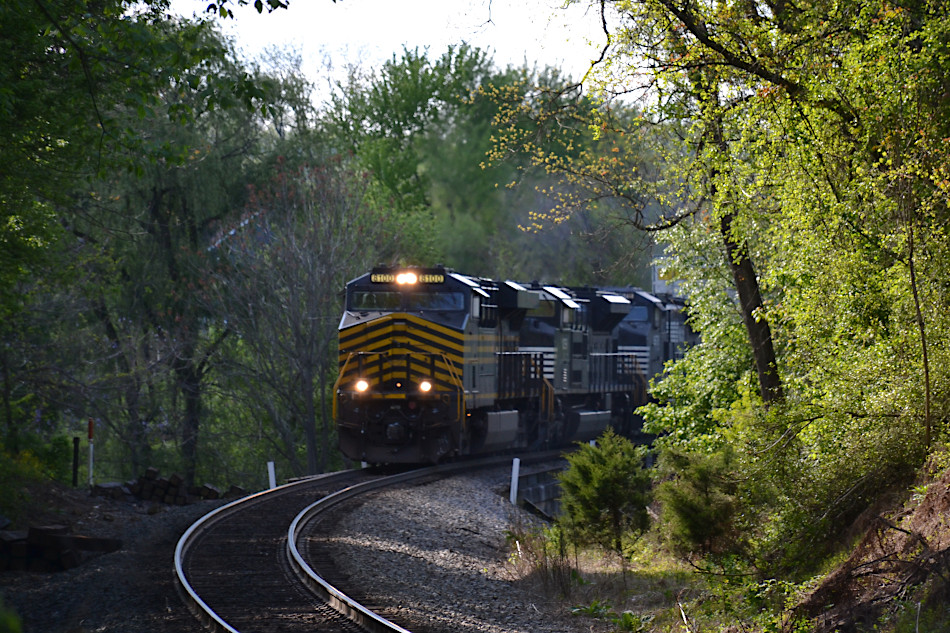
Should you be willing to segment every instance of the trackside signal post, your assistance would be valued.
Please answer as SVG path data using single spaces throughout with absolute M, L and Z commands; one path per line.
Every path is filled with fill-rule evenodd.
M 94 422 L 92 418 L 88 418 L 88 439 L 89 449 L 88 472 L 88 484 L 91 490 L 93 486 L 94 451 Z

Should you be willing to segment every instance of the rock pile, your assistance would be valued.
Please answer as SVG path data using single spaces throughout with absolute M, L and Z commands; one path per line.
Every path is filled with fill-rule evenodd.
M 88 554 L 94 552 L 103 553 L 115 551 L 122 548 L 122 541 L 118 539 L 72 535 L 69 525 L 51 525 L 47 526 L 31 526 L 28 530 L 8 531 L 0 531 L 0 570 L 45 572 L 66 570 L 78 566 Z
M 92 495 L 105 497 L 117 500 L 136 500 L 163 503 L 169 505 L 185 505 L 199 501 L 245 496 L 247 492 L 234 484 L 225 492 L 210 484 L 199 486 L 186 486 L 183 477 L 174 473 L 167 477 L 160 477 L 158 469 L 149 467 L 138 479 L 123 483 L 111 482 L 96 484 L 92 490 Z

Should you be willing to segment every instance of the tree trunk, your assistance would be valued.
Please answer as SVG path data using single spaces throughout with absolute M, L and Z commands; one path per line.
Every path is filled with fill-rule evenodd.
M 764 312 L 764 308 L 757 276 L 745 241 L 737 241 L 732 226 L 736 218 L 734 211 L 722 209 L 720 229 L 739 302 L 744 323 L 756 366 L 761 397 L 766 406 L 784 401 L 784 392 L 782 382 L 779 375 L 769 322 Z M 724 156 L 728 156 L 728 144 L 723 133 L 722 119 L 717 115 L 713 117 L 711 133 L 715 145 Z M 711 175 L 711 198 L 716 199 L 718 169 L 714 168 Z
M 925 445 L 928 450 L 932 441 L 931 386 L 930 368 L 926 330 L 926 325 L 921 307 L 915 263 L 915 250 L 913 217 L 908 224 L 908 267 L 915 308 L 916 318 L 921 345 L 925 392 Z
M 783 385 L 778 372 L 770 327 L 767 319 L 762 311 L 763 305 L 757 277 L 745 243 L 736 243 L 732 230 L 734 215 L 730 212 L 722 216 L 720 228 L 739 301 L 744 322 L 756 365 L 761 396 L 766 405 L 784 401 Z
M 175 370 L 178 380 L 178 388 L 184 400 L 184 412 L 182 421 L 181 452 L 184 464 L 184 477 L 186 484 L 190 486 L 195 484 L 198 436 L 200 426 L 201 404 L 201 373 L 195 362 L 193 355 L 194 351 L 192 345 L 182 351 L 188 352 L 185 357 L 176 359 Z
M 329 466 L 330 430 L 332 419 L 328 395 L 328 369 L 325 363 L 321 363 L 319 375 L 320 377 L 318 388 L 320 392 L 321 428 L 321 451 L 320 456 L 321 468 L 324 472 Z
M 3 403 L 4 415 L 6 423 L 6 439 L 7 447 L 15 456 L 19 451 L 19 445 L 16 425 L 13 419 L 12 402 L 12 380 L 11 376 L 8 355 L 6 349 L 6 345 L 0 353 L 0 359 L 2 359 L 2 369 L 4 378 L 3 393 Z
M 312 365 L 308 360 L 304 365 L 301 377 L 301 395 L 304 401 L 305 413 L 303 422 L 306 442 L 307 464 L 308 474 L 316 474 L 320 472 L 318 460 L 316 418 L 316 412 L 314 400 L 314 373 Z

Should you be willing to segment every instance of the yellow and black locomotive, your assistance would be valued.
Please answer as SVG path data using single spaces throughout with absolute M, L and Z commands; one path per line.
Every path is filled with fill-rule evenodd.
M 449 457 L 508 450 L 549 447 L 596 438 L 610 423 L 620 432 L 634 431 L 634 409 L 645 401 L 647 376 L 636 352 L 619 350 L 615 329 L 631 311 L 631 300 L 616 292 L 503 282 L 463 275 L 441 267 L 393 269 L 380 267 L 346 284 L 346 307 L 339 329 L 340 374 L 335 386 L 334 414 L 341 450 L 349 458 L 370 463 L 434 463 Z

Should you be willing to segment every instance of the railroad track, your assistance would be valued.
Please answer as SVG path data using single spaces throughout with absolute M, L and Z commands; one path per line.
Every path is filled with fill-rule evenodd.
M 176 575 L 186 603 L 207 628 L 214 631 L 250 633 L 254 631 L 350 633 L 361 629 L 312 593 L 298 581 L 289 564 L 286 553 L 288 528 L 300 510 L 318 499 L 360 483 L 378 478 L 358 471 L 345 471 L 321 477 L 299 481 L 236 501 L 205 516 L 186 531 L 179 541 L 175 556 Z
M 207 515 L 193 525 L 180 539 L 175 556 L 176 572 L 183 599 L 209 630 L 230 633 L 273 632 L 286 633 L 345 633 L 361 631 L 407 633 L 405 629 L 377 614 L 362 603 L 371 603 L 371 597 L 358 596 L 355 589 L 348 595 L 332 584 L 334 572 L 330 558 L 311 548 L 298 548 L 298 542 L 330 508 L 358 494 L 412 480 L 429 478 L 472 469 L 496 466 L 509 461 L 510 457 L 436 466 L 385 477 L 361 471 L 346 471 L 299 481 L 238 500 Z M 522 461 L 538 461 L 554 457 L 554 453 L 532 456 Z

